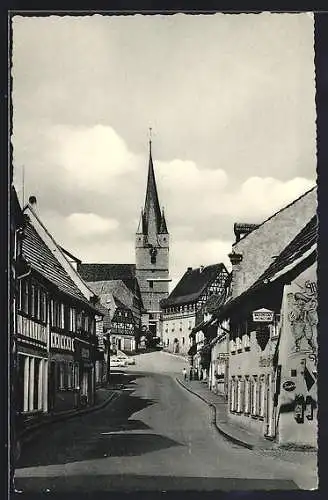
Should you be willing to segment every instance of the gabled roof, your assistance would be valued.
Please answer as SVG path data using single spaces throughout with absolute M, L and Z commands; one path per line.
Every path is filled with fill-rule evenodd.
M 39 235 L 31 223 L 27 222 L 24 233 L 25 233 L 25 238 L 23 239 L 22 252 L 23 256 L 30 265 L 32 269 L 36 271 L 54 285 L 62 292 L 86 304 L 93 309 L 94 308 L 86 299 L 65 270 Z
M 296 236 L 282 251 L 272 263 L 256 281 L 253 285 L 240 295 L 227 303 L 218 311 L 217 315 L 221 318 L 225 316 L 232 308 L 236 306 L 253 292 L 257 291 L 271 281 L 277 276 L 282 278 L 307 259 L 315 260 L 316 256 L 316 249 L 318 225 L 317 215 L 314 215 L 311 219 Z
M 316 186 L 314 186 L 314 187 L 310 189 L 297 198 L 287 205 L 283 207 L 272 215 L 259 224 L 256 224 L 257 227 L 255 227 L 250 231 L 243 236 L 240 240 L 235 242 L 232 246 L 234 246 L 239 243 L 239 241 L 243 240 L 256 231 L 261 227 L 267 222 L 275 217 L 282 212 L 296 203 L 301 199 L 308 195 L 312 191 L 316 190 Z M 250 224 L 247 225 L 251 226 Z
M 63 252 L 66 255 L 78 264 L 81 264 L 82 261 L 75 256 L 67 250 L 60 246 L 60 248 Z
M 108 281 L 122 280 L 129 289 L 135 293 L 136 285 L 136 268 L 135 264 L 109 264 L 87 263 L 78 264 L 78 271 L 82 278 L 87 282 Z
M 22 209 L 19 202 L 16 190 L 13 184 L 11 186 L 11 215 L 15 220 L 17 225 L 22 226 L 24 225 L 24 217 Z
M 205 290 L 215 279 L 222 270 L 226 270 L 224 264 L 220 263 L 218 264 L 210 265 L 204 268 L 188 269 L 167 299 L 165 299 L 160 303 L 162 308 L 196 302 Z
M 255 283 L 252 288 L 269 279 L 296 261 L 315 245 L 317 241 L 318 227 L 318 220 L 316 214 L 286 247 Z

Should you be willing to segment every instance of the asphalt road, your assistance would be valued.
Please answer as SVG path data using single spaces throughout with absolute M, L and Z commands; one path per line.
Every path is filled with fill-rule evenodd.
M 233 444 L 222 437 L 210 424 L 210 413 L 207 405 L 179 386 L 175 380 L 174 375 L 181 372 L 183 360 L 160 352 L 138 356 L 136 366 L 126 369 L 126 387 L 117 399 L 101 410 L 44 428 L 23 450 L 16 474 L 16 485 L 25 493 L 51 492 L 88 492 L 92 493 L 116 490 L 130 491 L 143 490 L 167 491 L 172 490 L 253 490 L 313 488 L 313 475 L 306 464 L 302 466 L 287 462 L 276 457 L 264 456 Z

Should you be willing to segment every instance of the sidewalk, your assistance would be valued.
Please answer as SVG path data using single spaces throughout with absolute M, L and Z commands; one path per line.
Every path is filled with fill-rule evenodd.
M 214 393 L 208 388 L 207 383 L 195 380 L 191 381 L 182 379 L 182 377 L 178 377 L 176 380 L 181 386 L 208 404 L 212 410 L 212 423 L 223 436 L 234 443 L 249 449 L 269 450 L 273 450 L 277 447 L 275 443 L 245 429 L 232 422 L 228 417 L 228 412 L 227 403 L 223 397 Z
M 34 433 L 44 426 L 57 422 L 99 410 L 108 404 L 120 394 L 120 387 L 114 387 L 110 386 L 108 387 L 103 387 L 96 389 L 95 404 L 84 408 L 74 409 L 53 413 L 45 414 L 37 421 L 32 423 L 28 426 L 20 433 L 19 437 L 22 443 L 28 442 L 30 437 L 33 437 Z

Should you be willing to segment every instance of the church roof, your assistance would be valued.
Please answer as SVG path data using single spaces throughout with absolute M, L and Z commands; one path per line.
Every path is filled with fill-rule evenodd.
M 135 293 L 136 289 L 136 268 L 135 264 L 109 264 L 87 263 L 83 263 L 78 265 L 78 271 L 81 276 L 86 282 L 109 281 L 122 280 L 129 289 Z
M 167 226 L 165 217 L 164 212 L 164 210 L 162 210 L 161 221 L 160 225 L 159 234 L 168 234 Z
M 149 158 L 148 173 L 146 193 L 144 208 L 142 212 L 141 219 L 141 224 L 139 224 L 138 232 L 142 229 L 142 234 L 147 234 L 150 217 L 151 207 L 153 205 L 155 213 L 155 220 L 157 231 L 159 234 L 162 224 L 162 216 L 160 208 L 156 182 L 153 163 L 151 145 L 151 141 L 149 141 Z
M 81 263 L 78 267 L 78 271 L 84 280 L 92 282 L 99 281 L 123 280 L 135 278 L 136 268 L 135 264 L 123 264 L 91 263 Z
M 193 269 L 189 267 L 167 299 L 165 299 L 160 303 L 162 308 L 196 302 L 205 290 L 215 279 L 220 271 L 225 269 L 224 264 L 221 263 L 212 265 L 201 268 Z

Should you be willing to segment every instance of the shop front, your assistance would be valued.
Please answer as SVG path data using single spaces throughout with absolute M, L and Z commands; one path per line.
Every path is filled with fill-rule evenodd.
M 36 418 L 40 415 L 48 412 L 48 366 L 47 343 L 47 333 L 46 326 L 38 323 L 27 317 L 17 314 L 17 321 L 16 344 L 17 347 L 16 360 L 16 378 L 15 383 L 16 411 L 23 416 L 24 420 L 28 420 Z
M 95 348 L 89 343 L 77 338 L 75 340 L 75 360 L 79 367 L 79 382 L 77 387 L 79 399 L 77 404 L 80 406 L 93 405 L 95 402 L 95 387 L 96 383 L 95 360 Z
M 49 377 L 49 409 L 53 412 L 59 412 L 76 408 L 76 379 L 75 375 L 76 371 L 76 365 L 74 357 L 74 339 L 69 335 L 52 331 L 50 334 Z

